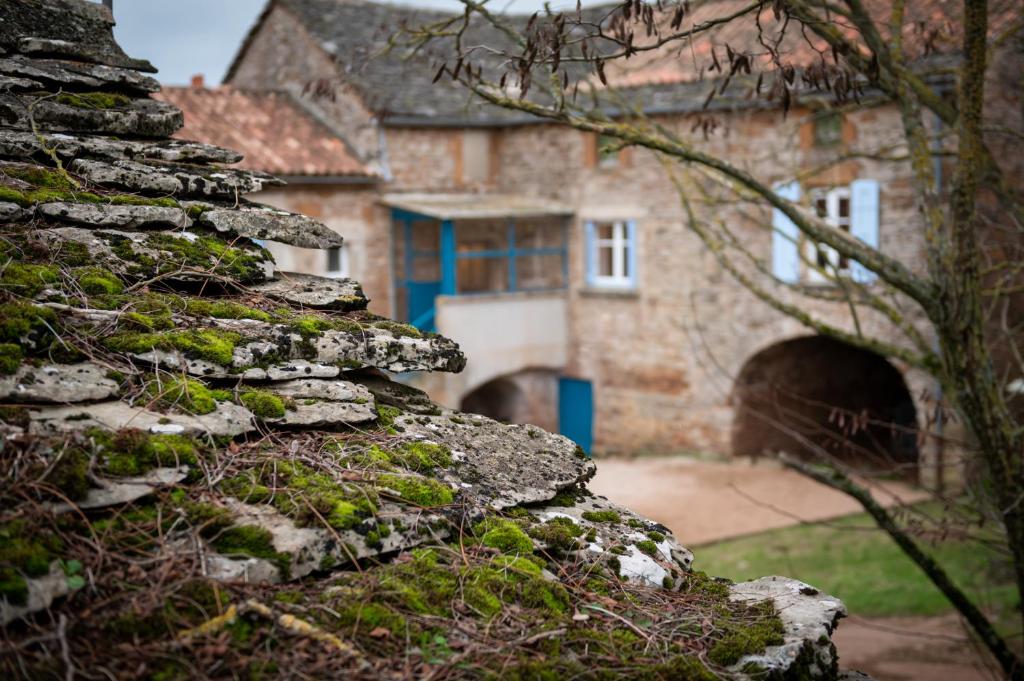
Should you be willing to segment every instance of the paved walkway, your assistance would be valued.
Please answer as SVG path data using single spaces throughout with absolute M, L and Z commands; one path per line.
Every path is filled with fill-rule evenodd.
M 685 457 L 647 457 L 633 459 L 617 458 L 597 460 L 597 475 L 587 486 L 593 491 L 663 524 L 671 529 L 681 544 L 688 547 L 719 540 L 793 525 L 803 521 L 819 521 L 863 511 L 856 501 L 769 460 L 719 462 L 698 460 Z M 917 501 L 927 497 L 898 482 L 875 487 L 876 498 L 889 505 L 897 498 L 907 501 Z

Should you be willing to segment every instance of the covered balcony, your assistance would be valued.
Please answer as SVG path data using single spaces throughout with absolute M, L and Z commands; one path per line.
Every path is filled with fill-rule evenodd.
M 567 344 L 568 227 L 573 210 L 559 203 L 528 197 L 504 195 L 448 195 L 402 194 L 383 197 L 392 212 L 395 315 L 422 330 L 438 332 L 459 342 L 471 361 L 457 382 L 443 390 L 451 402 L 493 378 L 530 368 L 560 368 L 565 364 Z

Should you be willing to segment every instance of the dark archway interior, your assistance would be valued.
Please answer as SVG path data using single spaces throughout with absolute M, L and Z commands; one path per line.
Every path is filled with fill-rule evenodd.
M 827 337 L 813 336 L 786 341 L 770 347 L 748 360 L 737 378 L 733 398 L 736 411 L 732 435 L 733 455 L 750 456 L 780 452 L 805 458 L 814 458 L 817 446 L 843 461 L 868 465 L 873 468 L 915 467 L 918 459 L 915 406 L 901 375 L 887 360 L 876 354 Z
M 522 390 L 511 380 L 507 378 L 499 378 L 490 381 L 478 387 L 463 398 L 461 405 L 461 411 L 480 414 L 502 422 L 516 422 L 524 397 Z

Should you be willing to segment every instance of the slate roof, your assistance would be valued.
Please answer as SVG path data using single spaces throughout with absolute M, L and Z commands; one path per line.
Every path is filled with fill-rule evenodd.
M 373 181 L 377 176 L 361 162 L 342 138 L 316 119 L 286 92 L 243 90 L 228 86 L 214 88 L 190 87 L 166 87 L 154 96 L 181 109 L 184 115 L 184 126 L 175 136 L 186 139 L 200 139 L 241 152 L 244 157 L 241 167 L 283 176 L 325 176 Z
M 237 64 L 260 23 L 275 5 L 293 14 L 325 52 L 337 59 L 342 76 L 358 90 L 368 106 L 381 114 L 386 125 L 505 125 L 537 121 L 525 115 L 495 108 L 471 98 L 465 90 L 444 77 L 437 83 L 431 83 L 446 54 L 440 47 L 407 60 L 401 50 L 388 51 L 388 38 L 405 25 L 416 26 L 452 17 L 450 13 L 357 0 L 271 0 L 234 60 Z M 712 48 L 724 63 L 725 45 L 764 61 L 767 55 L 750 20 L 738 20 L 701 34 L 697 40 L 678 42 L 665 49 L 609 63 L 606 70 L 610 83 L 619 89 L 627 107 L 655 113 L 699 111 L 712 86 L 708 82 Z M 957 33 L 958 3 L 953 0 L 913 0 L 907 4 L 904 34 L 909 57 L 919 58 L 956 52 L 959 37 Z M 798 31 L 789 31 L 779 48 L 786 59 L 798 67 L 820 58 L 821 41 L 805 42 Z M 702 3 L 694 2 L 682 28 L 726 15 L 750 4 L 747 0 L 714 0 Z M 776 106 L 760 98 L 747 97 L 751 83 L 735 82 L 726 96 L 714 102 L 715 109 Z M 465 33 L 465 44 L 508 45 L 508 37 L 476 17 Z M 994 32 L 1011 15 L 1019 15 L 1020 9 L 1013 0 L 995 0 L 992 10 Z M 617 4 L 585 4 L 584 15 L 593 22 L 610 16 Z M 864 0 L 870 12 L 882 18 L 880 22 L 884 33 L 891 5 L 890 0 Z M 777 26 L 769 2 L 759 9 L 760 22 L 768 37 Z M 501 66 L 494 58 L 480 58 L 485 72 L 498 73 Z M 509 22 L 524 24 L 529 15 L 509 15 Z M 596 84 L 596 78 L 589 72 L 583 76 Z M 233 63 L 225 79 L 229 81 L 235 67 Z M 671 19 L 671 12 L 665 12 L 664 25 Z M 926 43 L 933 52 L 925 54 Z

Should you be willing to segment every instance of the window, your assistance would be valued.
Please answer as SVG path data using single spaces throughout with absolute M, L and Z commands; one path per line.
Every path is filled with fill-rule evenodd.
M 816 146 L 823 147 L 827 147 L 834 146 L 840 143 L 842 139 L 842 130 L 843 118 L 841 114 L 836 112 L 824 112 L 818 114 L 814 120 L 814 142 Z
M 606 135 L 598 135 L 596 138 L 598 166 L 602 168 L 613 168 L 619 166 L 619 147 L 620 141 L 614 137 Z
M 587 222 L 588 284 L 597 287 L 622 288 L 633 288 L 635 281 L 635 230 L 633 221 L 616 221 L 612 222 Z
M 340 247 L 326 249 L 325 254 L 326 259 L 325 276 L 336 278 L 349 277 L 349 256 L 348 245 L 345 244 Z
M 566 241 L 566 225 L 563 218 L 532 218 L 517 222 L 509 219 L 491 220 L 464 220 L 455 225 L 456 294 L 551 290 L 565 288 L 567 256 Z
M 842 256 L 832 248 L 808 240 L 782 210 L 774 208 L 772 214 L 772 237 L 771 270 L 774 277 L 783 283 L 796 284 L 802 281 L 814 284 L 826 283 L 838 276 L 849 277 L 852 281 L 868 285 L 877 279 L 876 274 L 860 263 Z M 875 179 L 861 178 L 846 186 L 811 190 L 808 199 L 818 216 L 834 227 L 847 232 L 871 248 L 880 248 L 880 183 Z M 794 181 L 774 187 L 778 196 L 787 201 L 797 203 L 801 198 L 801 186 Z
M 803 244 L 807 281 L 814 283 L 821 283 L 836 275 L 849 275 L 850 264 L 847 258 L 828 246 L 805 240 Z M 817 215 L 833 226 L 848 232 L 851 228 L 851 207 L 850 190 L 846 186 L 837 188 L 813 190 L 811 197 Z
M 486 130 L 464 130 L 461 148 L 462 156 L 462 181 L 469 184 L 478 183 L 485 183 L 490 180 L 491 172 L 491 141 L 490 132 Z

